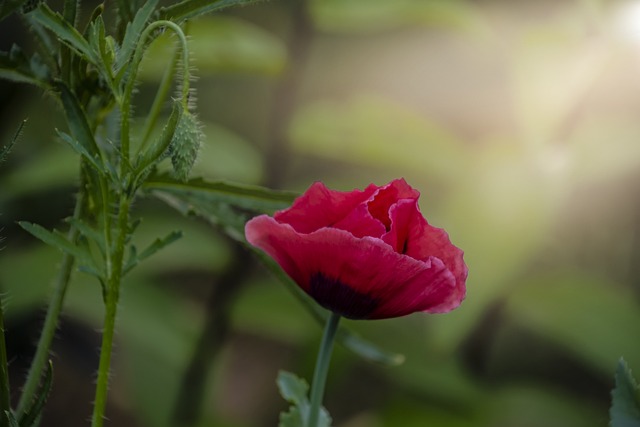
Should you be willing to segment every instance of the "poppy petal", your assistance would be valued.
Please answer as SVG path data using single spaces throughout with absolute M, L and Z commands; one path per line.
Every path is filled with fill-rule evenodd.
M 364 319 L 395 317 L 418 311 L 429 311 L 438 307 L 446 293 L 450 293 L 456 281 L 443 263 L 436 259 L 418 260 L 395 252 L 393 248 L 379 239 L 370 237 L 357 238 L 347 231 L 331 228 L 324 228 L 309 234 L 300 234 L 291 226 L 279 223 L 265 214 L 250 220 L 246 226 L 246 237 L 251 244 L 262 249 L 275 259 L 300 287 L 324 307 L 349 318 Z
M 301 196 L 295 200 L 290 208 L 275 213 L 274 217 L 278 222 L 289 224 L 297 231 L 303 233 L 309 233 L 323 227 L 331 226 L 343 219 L 356 207 L 370 198 L 378 188 L 372 184 L 363 191 L 358 190 L 349 192 L 342 192 L 329 189 L 321 182 L 316 182 Z

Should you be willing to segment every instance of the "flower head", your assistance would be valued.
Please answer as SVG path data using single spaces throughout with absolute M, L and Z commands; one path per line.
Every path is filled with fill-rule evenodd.
M 245 227 L 246 239 L 252 244 L 268 253 L 302 289 L 324 307 L 345 317 L 356 319 L 379 319 L 403 316 L 415 312 L 444 313 L 456 308 L 465 297 L 467 268 L 463 260 L 463 252 L 452 244 L 444 230 L 429 225 L 418 209 L 419 193 L 401 178 L 381 187 L 371 184 L 366 189 L 343 192 L 328 189 L 320 182 L 315 183 L 287 209 L 275 213 L 273 217 L 261 215 L 250 220 Z

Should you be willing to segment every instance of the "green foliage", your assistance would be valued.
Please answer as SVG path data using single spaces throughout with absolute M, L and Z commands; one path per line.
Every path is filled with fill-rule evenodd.
M 283 398 L 292 404 L 288 411 L 281 413 L 279 427 L 304 427 L 308 424 L 306 423 L 310 409 L 310 403 L 308 397 L 309 386 L 304 379 L 299 378 L 290 372 L 280 371 L 278 375 L 277 382 L 278 387 Z M 318 427 L 331 427 L 331 418 L 325 408 L 321 408 Z
M 615 387 L 612 392 L 612 404 L 610 410 L 610 427 L 636 427 L 640 426 L 640 387 L 633 376 L 631 371 L 624 359 L 620 359 L 615 376 Z
M 160 19 L 170 19 L 177 22 L 181 22 L 188 19 L 191 19 L 204 14 L 213 12 L 233 6 L 241 5 L 245 5 L 257 2 L 261 0 L 183 0 L 183 1 L 160 9 Z
M 0 4 L 0 21 L 2 20 L 22 7 L 22 5 L 32 0 L 3 0 Z
M 17 419 L 20 427 L 28 427 L 37 425 L 43 409 L 52 387 L 53 383 L 53 364 L 49 359 L 41 386 L 40 386 L 35 399 L 27 410 L 23 414 L 19 414 Z

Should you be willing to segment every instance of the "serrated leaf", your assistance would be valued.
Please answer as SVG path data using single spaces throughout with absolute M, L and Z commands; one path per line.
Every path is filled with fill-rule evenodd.
M 280 371 L 277 378 L 277 383 L 279 391 L 284 399 L 292 403 L 298 404 L 306 401 L 309 389 L 308 383 L 303 379 L 298 377 L 294 374 L 286 371 Z
M 84 236 L 97 244 L 98 247 L 103 254 L 106 253 L 107 248 L 105 242 L 104 235 L 96 229 L 87 223 L 80 219 L 71 217 L 66 221 L 75 228 Z
M 88 156 L 96 158 L 99 158 L 100 152 L 96 143 L 85 113 L 78 100 L 68 87 L 67 85 L 59 81 L 55 83 L 57 88 L 60 92 L 60 96 L 71 132 L 74 138 L 82 145 Z
M 12 412 L 8 411 L 5 411 L 4 413 L 7 419 L 9 427 L 20 427 L 18 421 Z
M 18 414 L 19 427 L 29 427 L 35 425 L 43 409 L 52 387 L 53 379 L 53 368 L 51 360 L 49 360 L 42 385 L 39 389 L 36 398 L 31 407 L 22 414 Z
M 616 384 L 612 394 L 612 405 L 610 409 L 611 427 L 640 427 L 640 389 L 629 368 L 624 359 L 620 359 L 616 372 L 615 379 Z
M 30 16 L 35 20 L 54 33 L 60 40 L 79 53 L 85 56 L 88 61 L 97 64 L 97 58 L 96 54 L 88 42 L 70 23 L 66 21 L 62 15 L 50 9 L 46 3 L 42 3 L 34 11 L 30 12 Z
M 115 71 L 116 73 L 130 60 L 137 45 L 140 36 L 156 7 L 159 0 L 148 0 L 143 7 L 138 10 L 133 20 L 127 24 L 124 37 L 121 46 L 117 53 L 115 63 Z
M 309 387 L 306 381 L 289 372 L 284 371 L 280 371 L 276 381 L 279 391 L 284 399 L 293 404 L 287 413 L 281 413 L 279 427 L 304 427 L 310 410 L 310 403 L 308 397 L 308 393 Z M 331 418 L 325 408 L 321 408 L 317 427 L 330 427 L 331 423 Z
M 24 127 L 26 123 L 26 120 L 23 120 L 14 134 L 10 142 L 0 150 L 0 163 L 4 162 L 13 147 L 21 135 Z
M 76 258 L 80 264 L 82 264 L 91 271 L 99 272 L 100 277 L 104 277 L 103 273 L 96 265 L 90 253 L 89 253 L 83 248 L 70 242 L 66 237 L 59 232 L 55 230 L 52 232 L 39 225 L 23 221 L 17 223 L 23 228 L 23 229 L 42 241 Z
M 113 78 L 111 72 L 116 53 L 113 50 L 113 44 L 108 41 L 112 38 L 106 36 L 104 22 L 102 15 L 98 15 L 91 24 L 88 32 L 89 42 L 92 49 L 99 54 L 103 66 L 99 68 L 103 73 L 106 80 L 110 82 Z
M 75 151 L 88 161 L 91 166 L 100 174 L 103 174 L 104 170 L 98 162 L 98 160 L 91 155 L 86 149 L 83 145 L 82 145 L 75 139 L 71 136 L 63 132 L 56 130 L 60 138 L 69 145 Z
M 288 412 L 283 412 L 280 414 L 278 427 L 304 427 L 304 420 L 298 408 L 294 406 L 290 407 Z
M 180 22 L 201 15 L 221 10 L 228 7 L 242 5 L 246 5 L 260 1 L 261 0 L 185 0 L 183 1 L 160 9 L 160 19 L 169 19 L 176 22 Z
M 262 187 L 218 181 L 213 182 L 200 179 L 195 179 L 185 182 L 179 181 L 167 176 L 157 176 L 149 179 L 143 187 L 149 190 L 165 192 L 182 197 L 186 200 L 193 198 L 203 200 L 221 202 L 253 211 L 267 213 L 288 207 L 294 200 L 296 193 L 272 190 Z
M 153 243 L 138 255 L 134 245 L 133 247 L 132 245 L 130 258 L 123 270 L 123 274 L 127 273 L 143 260 L 148 258 L 160 250 L 182 237 L 182 231 L 174 231 L 163 238 L 155 239 Z

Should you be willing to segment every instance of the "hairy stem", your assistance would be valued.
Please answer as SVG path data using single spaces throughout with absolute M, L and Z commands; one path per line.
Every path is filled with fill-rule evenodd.
M 307 421 L 307 427 L 318 427 L 319 414 L 322 402 L 327 375 L 330 362 L 333 345 L 340 319 L 340 315 L 332 312 L 327 321 L 324 331 L 323 337 L 316 364 L 312 385 L 310 399 L 310 405 L 309 417 Z
M 127 194 L 121 194 L 118 213 L 118 231 L 117 240 L 114 248 L 107 280 L 105 304 L 105 317 L 98 372 L 92 419 L 92 427 L 99 427 L 103 425 L 107 399 L 110 367 L 117 310 L 122 273 L 123 260 L 126 240 L 128 233 L 129 210 L 131 202 Z
M 0 295 L 0 412 L 0 427 L 9 427 L 9 420 L 6 414 L 11 411 L 10 400 L 10 389 L 8 371 L 8 365 L 6 351 L 6 347 L 4 331 L 4 326 L 3 303 Z
M 131 107 L 131 100 L 132 96 L 138 69 L 143 56 L 144 51 L 148 45 L 147 40 L 155 32 L 162 27 L 170 29 L 178 36 L 182 51 L 183 67 L 183 82 L 182 86 L 183 106 L 187 106 L 189 87 L 189 61 L 187 41 L 184 33 L 178 25 L 170 21 L 162 20 L 151 23 L 142 33 L 134 54 L 130 68 L 130 73 L 125 87 L 122 105 L 121 146 L 121 154 L 122 158 L 121 171 L 124 174 L 125 169 L 130 162 L 130 134 L 129 134 Z
M 31 364 L 26 381 L 23 388 L 17 408 L 17 414 L 23 413 L 29 406 L 33 400 L 47 363 L 50 348 L 58 322 L 59 316 L 62 310 L 63 304 L 73 268 L 75 259 L 72 255 L 64 253 L 60 269 L 54 285 L 54 292 L 48 308 L 34 358 Z M 74 213 L 74 219 L 80 219 L 84 213 L 85 199 L 85 184 L 81 182 Z M 79 231 L 72 226 L 71 227 L 66 238 L 71 242 L 75 242 L 79 235 Z

